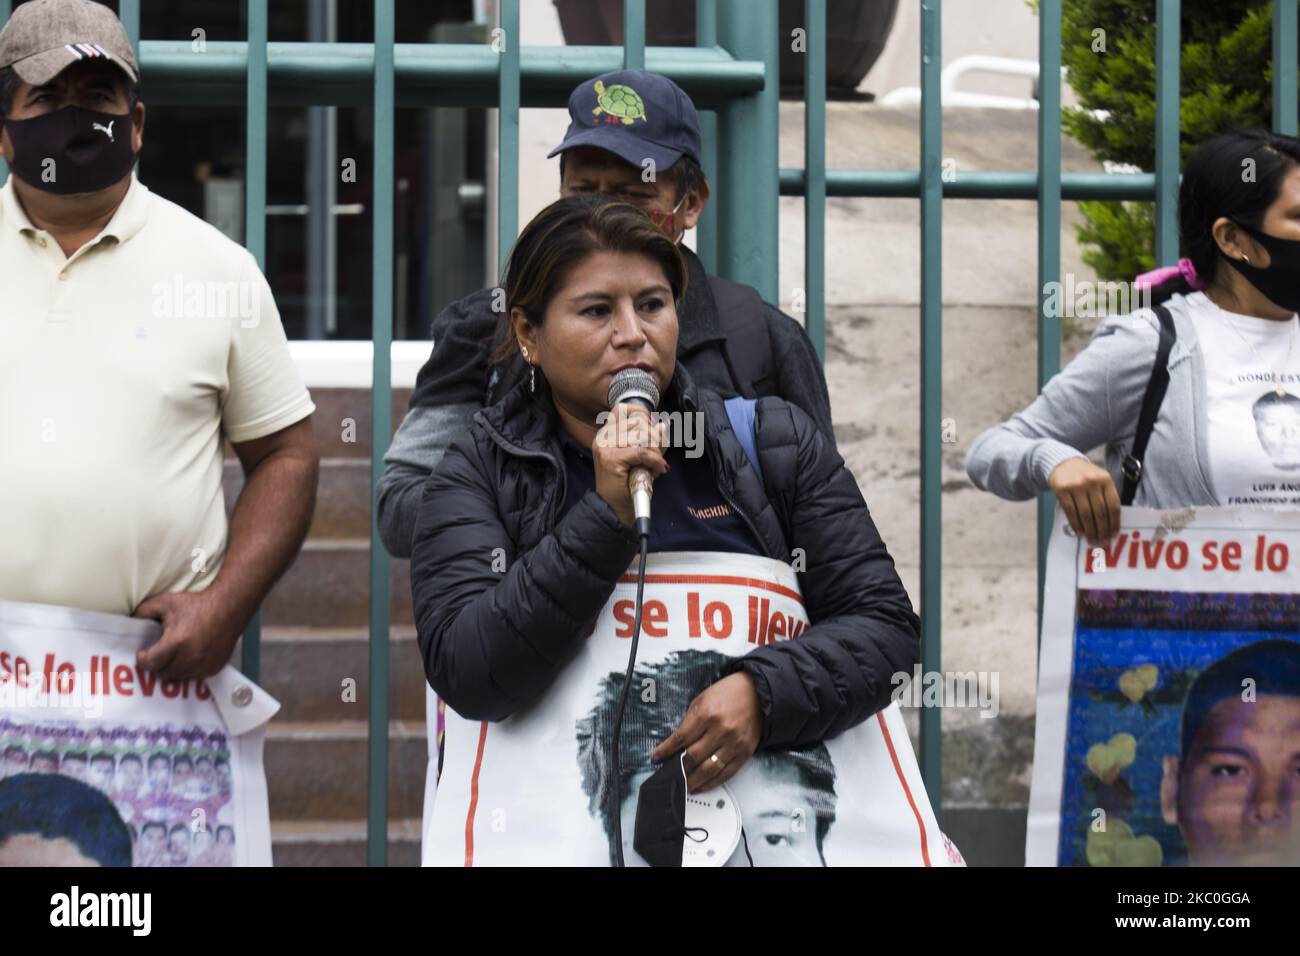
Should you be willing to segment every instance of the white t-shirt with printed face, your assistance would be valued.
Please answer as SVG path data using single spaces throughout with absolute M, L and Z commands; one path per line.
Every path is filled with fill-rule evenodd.
M 291 357 L 270 289 L 250 254 L 206 223 L 133 181 L 116 213 L 99 236 L 66 258 L 50 234 L 33 226 L 13 191 L 12 176 L 0 193 L 0 599 L 128 615 L 149 596 L 168 591 L 200 591 L 212 583 L 224 559 L 228 530 L 222 486 L 223 437 L 237 444 L 265 437 L 306 418 L 315 408 Z
M 1200 292 L 1186 298 L 1195 327 L 1206 371 L 1208 456 L 1214 490 L 1220 506 L 1300 506 L 1300 318 L 1279 321 L 1226 312 Z M 1283 391 L 1280 395 L 1274 383 L 1275 372 Z

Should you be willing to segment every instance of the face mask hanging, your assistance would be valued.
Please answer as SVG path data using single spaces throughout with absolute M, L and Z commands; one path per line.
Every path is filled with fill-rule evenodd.
M 741 837 L 742 821 L 739 806 L 730 790 L 723 783 L 701 794 L 688 795 L 683 753 L 665 762 L 639 789 L 633 844 L 635 850 L 646 862 L 655 867 L 712 867 L 724 865 L 736 850 Z

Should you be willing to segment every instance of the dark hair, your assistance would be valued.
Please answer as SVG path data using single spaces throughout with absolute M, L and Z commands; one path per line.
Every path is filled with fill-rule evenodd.
M 1283 180 L 1300 161 L 1300 140 L 1259 128 L 1223 133 L 1201 144 L 1190 156 L 1183 171 L 1179 195 L 1178 219 L 1181 245 L 1185 256 L 1191 260 L 1201 284 L 1208 285 L 1215 280 L 1222 254 L 1212 232 L 1213 223 L 1223 216 L 1241 225 L 1260 230 L 1267 210 L 1280 195 Z M 1181 274 L 1152 289 L 1152 305 L 1159 304 L 1175 293 L 1187 294 L 1195 290 Z M 1247 182 L 1242 173 L 1247 159 L 1254 162 L 1254 179 Z
M 8 115 L 11 110 L 13 99 L 17 93 L 21 81 L 16 72 L 10 67 L 0 68 L 0 116 Z
M 153 753 L 148 760 L 148 766 L 150 769 L 154 766 L 156 762 L 161 761 L 166 764 L 169 770 L 171 769 L 171 759 L 166 753 Z
M 675 201 L 680 201 L 691 191 L 707 181 L 702 168 L 691 158 L 683 156 L 668 170 L 675 180 L 676 190 Z
M 126 764 L 128 761 L 132 761 L 138 764 L 142 764 L 140 756 L 134 753 L 127 753 L 122 756 L 118 762 L 119 767 Z
M 592 253 L 604 251 L 641 254 L 661 265 L 675 299 L 680 301 L 687 283 L 687 268 L 675 243 L 637 207 L 595 193 L 562 198 L 543 209 L 526 225 L 516 241 L 505 266 L 503 281 L 505 305 L 497 346 L 489 360 L 496 364 L 514 356 L 518 350 L 510 319 L 511 310 L 519 307 L 533 327 L 542 325 L 547 307 L 574 267 Z
M 13 100 L 22 81 L 12 67 L 0 68 L 0 116 L 5 116 L 9 114 L 12 108 Z M 117 81 L 124 86 L 128 105 L 128 112 L 132 112 L 139 101 L 139 85 L 119 70 Z
M 694 697 L 722 677 L 730 658 L 716 652 L 690 650 L 671 653 L 660 663 L 636 666 L 626 714 L 620 730 L 620 769 L 619 792 L 625 794 L 634 776 L 650 767 L 650 753 L 677 727 Z M 611 865 L 616 861 L 611 803 L 612 768 L 607 764 L 614 720 L 626 673 L 612 672 L 599 685 L 597 706 L 577 723 L 578 760 L 583 789 L 589 799 L 589 812 L 600 819 L 608 836 Z M 774 769 L 793 772 L 800 784 L 811 793 L 815 816 L 815 839 L 820 855 L 825 837 L 835 819 L 835 769 L 829 753 L 822 742 L 803 747 L 756 751 L 753 757 Z M 653 680 L 654 693 L 652 701 L 643 701 L 640 690 Z
M 113 803 L 96 788 L 67 776 L 40 774 L 19 774 L 0 781 L 0 846 L 14 835 L 33 834 L 49 840 L 66 839 L 76 845 L 84 857 L 96 860 L 104 867 L 130 867 L 132 859 L 130 833 Z
M 1188 690 L 1183 709 L 1180 740 L 1180 757 L 1185 766 L 1195 739 L 1213 707 L 1226 699 L 1242 700 L 1243 680 L 1253 680 L 1256 695 L 1269 694 L 1300 697 L 1300 643 L 1282 639 L 1267 639 L 1237 648 L 1209 666 L 1195 678 Z
M 683 155 L 666 171 L 675 185 L 674 201 L 679 202 L 692 190 L 708 181 L 701 166 L 688 156 Z M 568 151 L 559 154 L 561 184 L 563 182 L 566 166 Z
M 156 828 L 162 831 L 165 836 L 167 833 L 167 826 L 163 823 L 159 821 L 152 821 L 145 823 L 141 830 L 141 835 L 153 828 Z

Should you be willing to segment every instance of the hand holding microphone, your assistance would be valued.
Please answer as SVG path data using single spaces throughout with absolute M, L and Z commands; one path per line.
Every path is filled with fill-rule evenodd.
M 597 493 L 608 502 L 624 523 L 635 527 L 639 537 L 640 558 L 638 568 L 634 626 L 625 678 L 609 744 L 609 754 L 613 780 L 621 782 L 620 757 L 620 731 L 632 682 L 641 628 L 642 605 L 650 528 L 651 481 L 669 468 L 660 449 L 665 446 L 666 424 L 652 422 L 650 413 L 657 409 L 661 397 L 652 376 L 643 369 L 629 367 L 614 373 L 607 396 L 611 412 L 593 443 Z M 622 785 L 610 789 L 611 810 L 615 833 L 616 860 L 619 867 L 624 865 L 621 816 Z
M 643 518 L 644 533 L 648 534 L 650 482 L 667 471 L 668 466 L 661 449 L 666 446 L 667 425 L 651 421 L 650 413 L 658 407 L 659 393 L 650 375 L 641 369 L 629 368 L 616 374 L 609 390 L 611 414 L 598 433 L 592 448 L 595 465 L 597 494 L 606 501 L 625 524 L 632 526 Z

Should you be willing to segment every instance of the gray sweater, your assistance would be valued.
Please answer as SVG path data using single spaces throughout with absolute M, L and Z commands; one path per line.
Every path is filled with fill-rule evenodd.
M 1120 464 L 1134 440 L 1140 407 L 1158 347 L 1159 321 L 1151 309 L 1140 309 L 1129 315 L 1108 317 L 1099 324 L 1086 348 L 1045 386 L 1030 407 L 982 433 L 969 448 L 965 470 L 976 486 L 1010 500 L 1026 500 L 1048 490 L 1048 477 L 1059 464 L 1104 444 L 1106 467 L 1121 490 Z M 1208 467 L 1205 367 L 1185 297 L 1176 294 L 1164 303 L 1174 319 L 1177 339 L 1168 359 L 1169 383 L 1146 452 L 1134 505 L 1161 509 L 1218 504 Z

